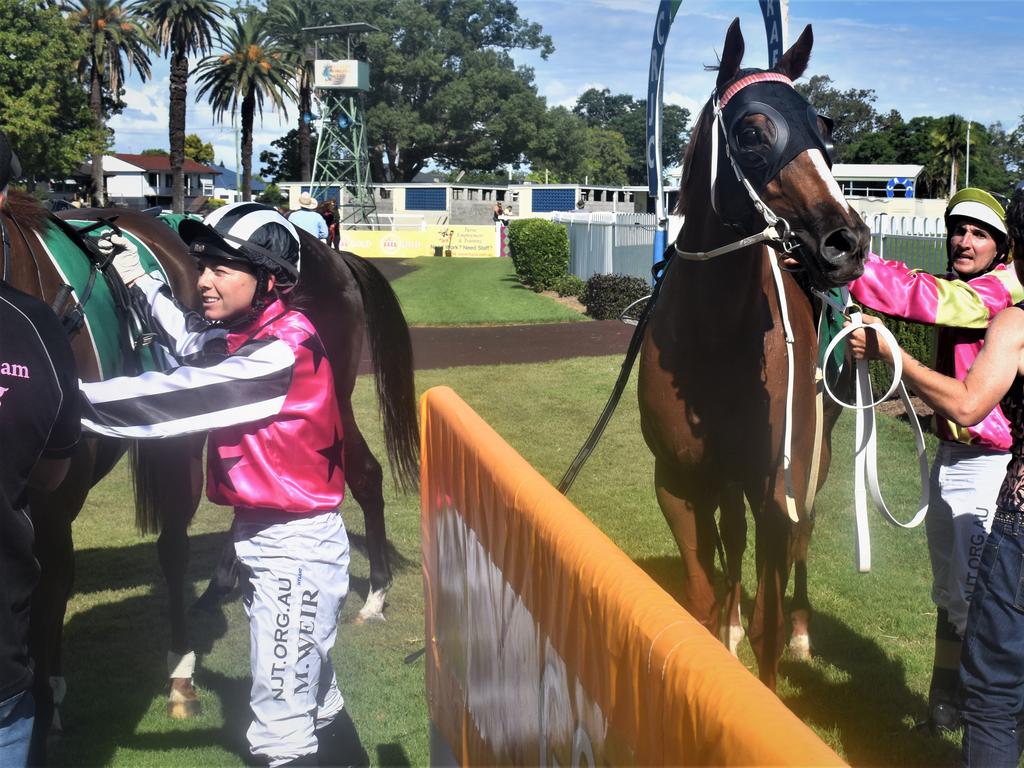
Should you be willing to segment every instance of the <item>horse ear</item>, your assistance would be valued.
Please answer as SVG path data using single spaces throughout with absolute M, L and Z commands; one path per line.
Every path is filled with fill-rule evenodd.
M 813 43 L 813 34 L 811 25 L 807 25 L 798 39 L 782 57 L 776 67 L 776 71 L 794 81 L 798 79 L 806 70 L 809 60 Z
M 727 32 L 722 56 L 720 61 L 716 86 L 719 89 L 733 78 L 739 70 L 745 47 L 738 16 L 731 24 Z

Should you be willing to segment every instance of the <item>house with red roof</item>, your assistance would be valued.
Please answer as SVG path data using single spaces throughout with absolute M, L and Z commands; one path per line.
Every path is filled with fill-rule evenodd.
M 164 155 L 115 153 L 103 157 L 103 170 L 108 202 L 115 205 L 142 209 L 156 206 L 170 207 L 172 199 L 172 175 L 169 157 Z M 213 197 L 217 177 L 221 172 L 216 169 L 186 158 L 183 165 L 186 209 L 199 198 Z M 91 181 L 91 164 L 84 164 L 76 174 L 86 187 Z

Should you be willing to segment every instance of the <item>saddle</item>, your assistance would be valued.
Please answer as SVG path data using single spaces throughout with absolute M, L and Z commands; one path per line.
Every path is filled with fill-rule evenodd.
M 150 248 L 139 238 L 118 228 L 114 219 L 96 221 L 62 220 L 52 216 L 48 221 L 41 238 L 44 249 L 64 282 L 50 307 L 60 318 L 70 338 L 84 331 L 88 334 L 95 350 L 102 378 L 139 373 L 146 370 L 163 370 L 167 365 L 162 355 L 151 344 L 155 336 L 142 320 L 145 315 L 135 310 L 130 292 L 110 263 L 112 255 L 103 255 L 96 242 L 107 232 L 115 231 L 131 240 L 138 249 L 143 266 L 147 271 L 165 275 L 161 266 Z

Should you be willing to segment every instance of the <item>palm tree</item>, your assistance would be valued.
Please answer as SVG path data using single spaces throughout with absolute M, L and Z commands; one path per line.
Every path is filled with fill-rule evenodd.
M 314 32 L 304 31 L 305 28 L 327 25 L 332 21 L 331 15 L 320 0 L 267 0 L 268 29 L 286 54 L 286 63 L 294 80 L 298 97 L 298 130 L 299 152 L 302 182 L 310 180 L 312 162 L 310 126 L 306 116 L 312 112 L 313 70 L 313 54 L 320 35 Z
M 148 51 L 155 47 L 152 41 L 121 0 L 76 0 L 67 7 L 69 21 L 83 31 L 87 41 L 87 46 L 78 64 L 78 75 L 82 82 L 89 84 L 90 104 L 98 128 L 102 133 L 106 132 L 106 105 L 118 102 L 126 71 L 136 70 L 144 82 L 151 74 Z M 91 155 L 93 186 L 93 205 L 100 206 L 105 205 L 105 190 L 102 152 Z
M 212 50 L 213 36 L 226 12 L 221 0 L 138 0 L 131 6 L 135 13 L 148 19 L 151 34 L 164 54 L 170 56 L 169 152 L 173 177 L 172 190 L 172 210 L 180 214 L 184 209 L 184 182 L 183 173 L 186 114 L 187 81 L 189 73 L 188 56 L 208 54 Z
M 960 161 L 964 154 L 966 146 L 966 123 L 963 117 L 952 114 L 939 119 L 937 126 L 932 133 L 933 148 L 936 153 L 936 158 L 942 167 L 950 168 L 948 192 L 950 198 L 956 193 L 957 189 Z
M 285 63 L 285 53 L 268 33 L 265 15 L 257 12 L 238 12 L 234 17 L 234 28 L 225 33 L 222 40 L 225 54 L 205 58 L 197 68 L 198 95 L 208 97 L 216 119 L 221 120 L 229 108 L 233 117 L 241 110 L 242 199 L 247 201 L 251 199 L 253 124 L 256 111 L 262 116 L 264 101 L 268 99 L 284 112 L 287 100 L 296 98 L 289 83 L 289 70 Z

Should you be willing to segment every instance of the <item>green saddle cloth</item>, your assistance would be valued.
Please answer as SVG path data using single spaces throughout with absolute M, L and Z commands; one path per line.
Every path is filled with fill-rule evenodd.
M 137 360 L 125 360 L 120 335 L 126 331 L 124 321 L 119 315 L 111 291 L 102 275 L 98 273 L 84 307 L 85 321 L 83 328 L 90 338 L 96 354 L 102 380 L 134 372 L 140 365 L 143 370 L 161 370 L 163 366 L 149 347 L 137 347 Z M 73 301 L 80 302 L 90 279 L 91 263 L 76 243 L 56 224 L 47 221 L 43 236 L 43 241 L 51 260 L 66 283 L 73 288 Z M 166 282 L 167 276 L 151 249 L 137 236 L 130 231 L 122 229 L 122 233 L 138 248 L 142 265 L 147 272 Z M 65 222 L 75 228 L 91 225 L 91 221 L 69 220 Z M 111 228 L 103 227 L 89 232 L 89 237 L 100 236 Z

